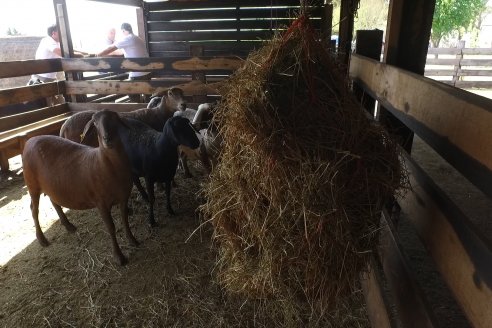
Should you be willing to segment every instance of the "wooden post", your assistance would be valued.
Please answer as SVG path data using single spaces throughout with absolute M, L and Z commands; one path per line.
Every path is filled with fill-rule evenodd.
M 190 52 L 191 56 L 196 57 L 203 56 L 204 54 L 204 50 L 203 46 L 190 46 Z M 192 80 L 198 80 L 204 83 L 206 83 L 206 77 L 204 72 L 193 72 L 192 75 Z M 193 103 L 203 103 L 207 101 L 207 95 L 195 95 L 194 93 L 193 98 Z
M 53 0 L 57 20 L 57 24 L 59 29 L 59 34 L 61 47 L 62 57 L 69 58 L 74 58 L 74 53 L 69 24 L 65 0 Z M 65 73 L 66 80 L 71 81 L 78 80 L 82 80 L 82 73 Z M 76 101 L 84 102 L 86 98 L 84 95 L 71 95 L 70 98 L 72 102 L 78 102 Z M 67 99 L 66 95 L 63 96 Z
M 351 51 L 351 45 L 353 37 L 354 17 L 354 11 L 353 7 L 356 0 L 341 0 L 340 16 L 339 33 L 339 37 L 338 52 L 341 62 L 348 67 L 348 64 Z
M 465 42 L 464 40 L 460 40 L 458 44 L 458 49 L 460 49 L 460 52 L 456 55 L 456 59 L 458 59 L 458 64 L 454 66 L 454 70 L 453 79 L 452 77 L 453 86 L 456 86 L 456 82 L 460 79 L 459 75 L 461 67 L 461 61 L 463 58 L 463 49 L 465 46 Z
M 360 30 L 356 31 L 356 44 L 355 53 L 380 61 L 381 57 L 381 53 L 383 38 L 383 31 L 376 29 L 374 30 Z M 359 99 L 363 107 L 370 113 L 371 117 L 374 117 L 375 113 L 375 99 L 365 93 L 364 93 L 363 89 L 358 86 L 354 83 L 354 93 L 358 100 Z
M 416 73 L 420 75 L 424 75 L 425 66 L 435 4 L 435 0 L 390 0 L 384 55 L 383 61 L 391 65 Z M 396 136 L 405 150 L 410 153 L 412 146 L 414 133 L 388 111 L 382 107 L 380 109 L 380 120 L 392 134 Z
M 331 47 L 332 22 L 333 14 L 333 5 L 330 3 L 328 3 L 324 5 L 322 18 L 321 27 L 321 31 L 322 39 L 324 43 Z
M 136 8 L 137 27 L 138 29 L 138 36 L 143 40 L 147 47 L 147 50 L 149 50 L 149 47 L 147 39 L 147 21 L 145 17 L 143 8 Z

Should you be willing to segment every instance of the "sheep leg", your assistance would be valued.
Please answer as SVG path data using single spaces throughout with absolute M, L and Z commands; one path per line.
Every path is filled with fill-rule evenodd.
M 184 171 L 184 176 L 187 178 L 192 178 L 193 176 L 191 173 L 187 163 L 187 155 L 182 152 L 181 151 L 180 157 L 180 161 Z
M 155 201 L 154 188 L 154 182 L 149 179 L 146 178 L 146 185 L 149 203 L 149 212 L 148 221 L 151 227 L 155 227 L 158 225 L 157 224 L 154 217 L 154 205 Z
M 170 196 L 171 192 L 171 181 L 167 181 L 165 185 L 166 198 L 167 204 L 167 210 L 170 215 L 175 215 L 175 213 L 173 209 L 172 209 Z
M 120 212 L 122 221 L 126 236 L 129 242 L 134 246 L 138 246 L 139 244 L 138 242 L 132 233 L 132 232 L 129 225 L 128 217 L 129 213 L 128 209 L 127 202 L 123 202 L 125 203 L 120 203 L 119 208 L 120 206 Z
M 134 176 L 132 177 L 134 185 L 138 188 L 137 189 L 142 197 L 145 201 L 149 202 L 149 198 L 147 193 L 145 191 L 140 181 L 140 179 L 138 176 Z
M 60 205 L 59 205 L 55 203 L 51 200 L 52 204 L 56 211 L 59 217 L 60 221 L 67 231 L 72 233 L 76 231 L 76 227 L 68 221 L 68 220 Z
M 99 208 L 99 211 L 108 232 L 111 238 L 114 258 L 118 261 L 120 265 L 124 265 L 128 263 L 127 259 L 122 252 L 118 244 L 116 236 L 116 231 L 113 219 L 111 215 L 111 208 Z
M 44 247 L 49 246 L 49 242 L 46 238 L 42 231 L 40 226 L 38 217 L 39 207 L 39 199 L 40 195 L 39 193 L 37 194 L 31 194 L 31 202 L 30 206 L 35 226 L 36 232 L 36 236 L 39 243 Z

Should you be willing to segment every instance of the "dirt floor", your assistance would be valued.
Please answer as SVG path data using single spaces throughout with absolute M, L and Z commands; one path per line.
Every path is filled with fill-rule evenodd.
M 258 301 L 227 293 L 214 279 L 215 252 L 211 244 L 211 225 L 201 222 L 196 209 L 203 200 L 199 195 L 200 184 L 206 179 L 199 166 L 191 167 L 197 178 L 184 180 L 179 172 L 177 178 L 178 187 L 173 190 L 173 205 L 178 215 L 170 217 L 165 210 L 163 191 L 157 191 L 157 218 L 160 226 L 155 229 L 148 228 L 146 206 L 134 190 L 130 200 L 134 213 L 131 218 L 131 228 L 141 245 L 136 248 L 129 245 L 123 235 L 117 208 L 114 212 L 120 246 L 129 259 L 129 265 L 122 267 L 116 265 L 111 253 L 110 241 L 96 210 L 80 211 L 67 211 L 69 220 L 79 228 L 75 234 L 70 234 L 60 225 L 47 197 L 42 197 L 40 220 L 51 246 L 44 248 L 37 243 L 29 206 L 29 200 L 20 169 L 20 158 L 16 157 L 10 161 L 14 169 L 12 174 L 1 176 L 0 187 L 0 327 L 258 327 L 369 327 L 361 293 L 356 293 L 346 309 L 301 323 L 277 311 L 283 306 L 281 301 Z M 492 228 L 487 219 L 492 215 L 492 202 L 469 183 L 420 140 L 416 137 L 412 155 L 449 196 L 488 237 L 492 232 Z M 465 328 L 470 326 L 441 279 L 410 224 L 403 213 L 398 229 L 402 244 L 441 326 L 449 328 Z
M 172 198 L 176 216 L 170 217 L 165 210 L 164 195 L 160 189 L 157 193 L 157 219 L 160 227 L 151 230 L 146 223 L 147 212 L 145 204 L 134 191 L 130 200 L 134 213 L 130 219 L 131 228 L 141 245 L 136 248 L 129 245 L 122 231 L 117 208 L 113 210 L 120 246 L 129 259 L 129 264 L 123 267 L 116 265 L 111 253 L 110 241 L 97 211 L 67 211 L 68 218 L 78 228 L 75 234 L 68 233 L 59 223 L 47 197 L 42 197 L 40 208 L 40 221 L 51 246 L 44 248 L 37 243 L 29 206 L 30 200 L 20 172 L 20 158 L 11 159 L 13 173 L 2 177 L 0 183 L 0 327 L 232 327 L 369 327 L 361 293 L 356 293 L 348 308 L 335 313 L 303 322 L 287 318 L 275 310 L 283 306 L 277 301 L 255 301 L 227 293 L 214 279 L 215 252 L 211 245 L 211 225 L 201 223 L 196 211 L 198 205 L 203 201 L 198 194 L 200 183 L 206 179 L 199 167 L 192 168 L 198 177 L 184 180 L 181 173 L 177 174 L 178 187 L 173 190 Z

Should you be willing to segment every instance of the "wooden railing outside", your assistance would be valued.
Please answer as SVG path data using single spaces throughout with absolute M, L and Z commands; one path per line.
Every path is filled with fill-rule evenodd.
M 374 98 L 429 146 L 488 199 L 492 199 L 492 149 L 489 144 L 492 139 L 492 100 L 476 95 L 410 72 L 358 55 L 352 55 L 350 67 L 350 77 L 364 92 Z M 405 153 L 403 159 L 409 172 L 411 188 L 398 202 L 404 215 L 413 226 L 440 274 L 442 280 L 446 284 L 472 327 L 492 327 L 492 312 L 488 310 L 492 304 L 492 247 L 489 237 L 478 227 L 479 221 L 473 222 L 428 173 L 414 160 L 413 155 Z M 367 307 L 376 315 L 370 316 L 375 328 L 381 322 L 371 318 L 383 315 L 393 308 L 404 327 L 445 327 L 441 322 L 436 322 L 433 314 L 435 309 L 425 304 L 427 291 L 417 287 L 415 283 L 416 271 L 410 266 L 399 243 L 398 227 L 393 227 L 390 216 L 386 212 L 384 218 L 387 228 L 381 232 L 386 242 L 381 243 L 381 249 L 375 260 L 380 262 L 382 278 L 377 280 L 377 275 L 370 276 L 365 285 L 366 300 L 370 301 L 377 295 L 390 294 L 394 307 L 380 302 L 381 309 Z M 464 60 L 467 65 L 491 65 L 485 60 L 473 60 L 457 58 L 446 60 L 451 66 Z M 462 49 L 454 51 L 454 55 L 472 52 Z M 480 50 L 475 52 L 484 55 L 486 51 Z M 460 66 L 458 72 L 465 72 Z M 389 316 L 386 321 L 391 321 Z
M 425 76 L 463 89 L 479 88 L 492 89 L 492 48 L 473 48 L 458 47 L 454 48 L 429 48 L 426 64 L 425 72 Z

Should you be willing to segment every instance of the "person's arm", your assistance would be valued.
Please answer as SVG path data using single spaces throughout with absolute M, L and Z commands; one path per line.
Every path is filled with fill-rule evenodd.
M 58 47 L 57 47 L 53 49 L 53 53 L 54 53 L 60 57 L 62 57 L 61 49 Z
M 95 54 L 96 57 L 100 57 L 108 55 L 114 51 L 118 49 L 115 45 L 111 45 L 107 47 L 107 48 L 100 52 Z

